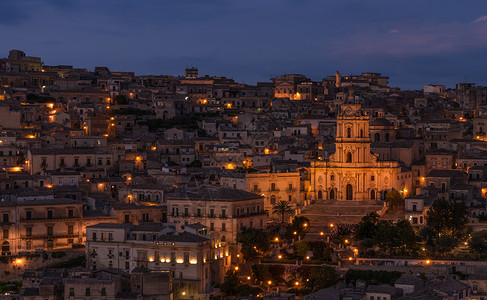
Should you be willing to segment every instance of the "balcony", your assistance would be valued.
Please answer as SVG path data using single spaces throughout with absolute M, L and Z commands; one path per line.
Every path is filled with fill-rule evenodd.
M 43 235 L 20 235 L 21 239 L 26 240 L 35 240 L 50 239 L 69 238 L 76 238 L 79 236 L 76 234 L 54 234 L 52 235 L 47 234 Z
M 46 217 L 39 217 L 27 219 L 28 218 L 22 218 L 21 217 L 20 222 L 25 223 L 32 223 L 49 221 L 52 222 L 57 222 L 74 220 L 81 219 L 81 217 L 72 217 L 64 216 L 66 217 L 61 216 L 57 216 L 55 217 L 50 218 Z

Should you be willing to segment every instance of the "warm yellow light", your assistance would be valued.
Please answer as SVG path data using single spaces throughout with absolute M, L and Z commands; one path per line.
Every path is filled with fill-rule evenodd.
M 175 261 L 179 264 L 182 264 L 183 263 L 183 259 L 178 259 Z
M 114 120 L 114 117 L 111 117 L 110 120 Z
M 238 265 L 237 267 L 236 265 L 235 270 L 238 271 L 239 269 Z
M 48 188 L 52 188 L 52 186 L 53 185 L 49 184 L 45 186 Z
M 141 161 L 142 159 L 142 157 L 138 156 L 136 158 L 137 161 Z
M 295 235 L 297 235 L 297 232 L 295 231 L 292 233 Z
M 19 167 L 15 167 L 11 169 L 13 170 L 11 171 L 18 172 L 22 169 Z
M 296 281 L 295 284 L 297 287 L 299 284 L 299 282 Z
M 359 249 L 354 249 L 354 253 L 355 251 L 357 254 L 358 250 Z
M 269 286 L 270 285 L 272 284 L 272 281 L 269 281 L 267 282 Z
M 349 243 L 348 239 L 347 239 L 343 242 L 348 243 Z
M 251 277 L 249 276 L 248 275 L 247 280 L 251 280 Z
M 320 232 L 320 235 L 323 236 L 324 234 L 324 232 Z
M 306 223 L 304 223 L 303 226 L 306 227 L 309 225 Z
M 109 124 L 112 126 L 115 126 L 115 124 L 113 123 Z
M 278 255 L 278 259 L 282 259 L 282 255 Z
M 53 103 L 49 103 L 48 106 L 48 107 L 52 109 L 54 105 Z
M 348 258 L 350 262 L 352 260 L 354 259 L 351 257 Z
M 270 152 L 271 151 L 267 148 L 266 147 L 264 151 L 267 156 Z
M 430 260 L 426 260 L 426 264 L 430 264 Z
M 132 178 L 130 177 L 126 178 L 130 181 Z
M 154 260 L 153 256 L 152 258 L 151 256 L 149 259 L 150 262 L 153 262 Z
M 310 258 L 310 256 L 306 256 L 306 259 L 309 260 Z
M 110 106 L 106 106 L 106 109 L 110 109 Z
M 190 262 L 190 264 L 197 264 L 197 259 L 191 259 Z
M 240 256 L 240 254 L 237 254 L 238 259 Z
M 182 292 L 183 297 L 185 294 L 186 296 L 186 292 Z
M 235 168 L 233 164 L 230 163 L 226 165 L 226 169 L 234 169 Z
M 279 238 L 277 237 L 276 236 L 274 240 L 277 242 L 279 241 Z
M 151 149 L 153 151 L 157 150 L 157 147 L 156 146 L 152 146 Z
M 36 136 L 34 135 L 27 135 L 27 138 L 32 139 L 36 138 Z
M 334 227 L 334 224 L 332 223 L 331 222 L 330 227 Z
M 233 105 L 229 103 L 227 104 L 226 105 L 227 108 L 231 108 L 232 106 Z
M 17 264 L 22 264 L 23 262 L 23 260 L 21 259 L 16 259 L 15 262 Z

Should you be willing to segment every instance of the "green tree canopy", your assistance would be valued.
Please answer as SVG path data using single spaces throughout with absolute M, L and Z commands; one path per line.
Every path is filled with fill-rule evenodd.
M 387 192 L 387 193 L 385 197 L 386 202 L 389 204 L 392 209 L 398 204 L 402 203 L 403 199 L 402 195 L 401 194 L 398 190 L 394 190 Z
M 294 214 L 294 211 L 290 205 L 290 202 L 288 201 L 280 201 L 272 208 L 273 213 L 281 216 L 281 221 L 283 224 L 285 220 L 285 216 Z
M 469 248 L 473 251 L 479 253 L 486 253 L 487 251 L 487 230 L 481 230 L 483 231 L 479 231 L 472 233 L 471 238 L 469 242 Z

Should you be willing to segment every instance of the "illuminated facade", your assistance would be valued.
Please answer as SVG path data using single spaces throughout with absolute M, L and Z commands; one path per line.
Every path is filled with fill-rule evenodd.
M 86 232 L 87 239 L 86 244 L 87 266 L 92 269 L 114 268 L 119 270 L 131 272 L 140 267 L 148 268 L 154 271 L 169 271 L 173 279 L 174 293 L 174 299 L 182 298 L 187 299 L 191 296 L 196 299 L 206 298 L 202 295 L 209 293 L 213 285 L 222 282 L 226 270 L 230 267 L 231 259 L 228 246 L 220 240 L 220 236 L 217 232 L 210 235 L 209 228 L 198 223 L 184 226 L 183 230 L 176 231 L 176 224 L 147 223 L 136 226 L 129 224 L 114 224 L 104 223 L 87 227 Z
M 329 199 L 341 201 L 361 201 L 382 199 L 387 191 L 393 188 L 407 192 L 408 186 L 399 186 L 398 180 L 401 169 L 397 161 L 379 161 L 377 157 L 370 151 L 369 117 L 359 104 L 343 104 L 337 118 L 337 133 L 335 145 L 337 150 L 330 156 L 328 161 L 315 161 L 311 163 L 310 173 L 311 199 Z

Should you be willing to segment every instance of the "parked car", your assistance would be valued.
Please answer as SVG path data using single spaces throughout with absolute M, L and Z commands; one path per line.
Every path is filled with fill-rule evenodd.
M 38 254 L 42 254 L 47 252 L 43 249 L 35 249 L 35 253 Z
M 18 255 L 29 255 L 30 253 L 30 251 L 20 251 L 19 250 Z

